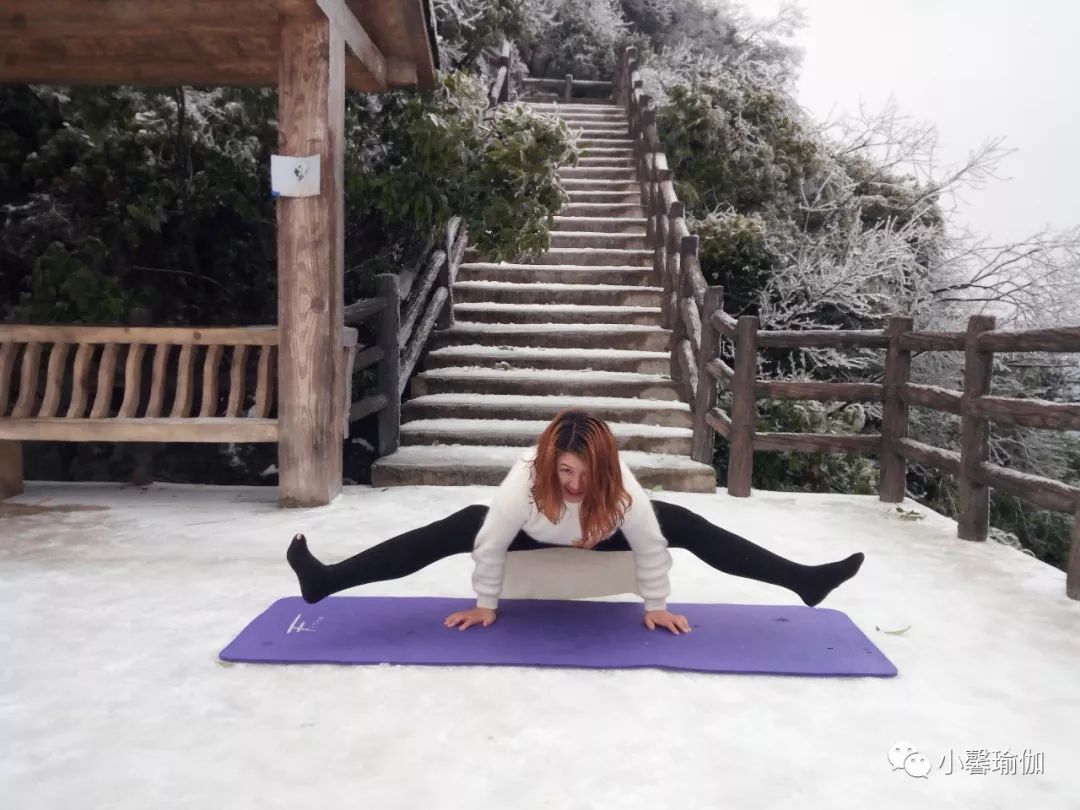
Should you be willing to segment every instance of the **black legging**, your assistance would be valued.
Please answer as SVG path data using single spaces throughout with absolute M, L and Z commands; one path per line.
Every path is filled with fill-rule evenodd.
M 487 515 L 488 506 L 473 504 L 445 517 L 391 538 L 338 563 L 323 565 L 311 555 L 301 534 L 290 545 L 288 559 L 298 576 L 304 598 L 310 603 L 361 584 L 404 577 L 452 554 L 472 553 L 475 539 Z M 676 504 L 650 499 L 662 533 L 670 547 L 686 549 L 714 568 L 723 572 L 785 587 L 795 592 L 808 605 L 817 604 L 835 587 L 856 573 L 863 560 L 862 552 L 836 562 L 820 565 L 805 565 L 791 561 L 711 523 L 692 511 Z M 522 530 L 518 532 L 507 551 L 563 548 L 567 546 L 538 542 Z M 621 529 L 591 549 L 595 551 L 627 551 L 631 549 Z

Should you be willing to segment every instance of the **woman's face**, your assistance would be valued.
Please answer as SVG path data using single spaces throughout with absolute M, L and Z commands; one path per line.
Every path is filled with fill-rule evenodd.
M 563 492 L 563 496 L 566 501 L 577 503 L 583 499 L 587 483 L 586 478 L 586 467 L 581 458 L 572 453 L 566 452 L 559 455 L 557 462 L 558 473 Z

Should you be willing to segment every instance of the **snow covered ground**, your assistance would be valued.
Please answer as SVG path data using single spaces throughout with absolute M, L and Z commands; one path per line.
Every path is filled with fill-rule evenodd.
M 283 553 L 292 532 L 305 530 L 317 555 L 331 561 L 471 503 L 488 502 L 491 487 L 348 488 L 329 508 L 280 511 L 272 488 L 31 484 L 24 495 L 0 505 L 0 807 L 22 810 L 53 808 L 259 808 L 558 808 L 679 808 L 1013 808 L 1029 802 L 1045 810 L 1076 807 L 1080 778 L 1075 762 L 1080 716 L 1080 604 L 1064 597 L 1064 574 L 1004 545 L 961 542 L 952 521 L 933 513 L 911 522 L 871 497 L 756 492 L 749 500 L 716 495 L 656 492 L 797 561 L 823 563 L 862 549 L 868 557 L 858 576 L 835 591 L 821 606 L 845 611 L 900 669 L 897 678 L 824 678 L 492 667 L 306 666 L 226 665 L 216 655 L 250 619 L 277 598 L 298 592 Z M 797 596 L 777 587 L 721 574 L 676 548 L 672 601 L 798 604 Z M 356 589 L 349 594 L 470 596 L 471 559 L 461 554 L 406 578 Z M 889 764 L 889 749 L 901 742 L 916 746 L 930 762 L 930 774 L 919 779 Z

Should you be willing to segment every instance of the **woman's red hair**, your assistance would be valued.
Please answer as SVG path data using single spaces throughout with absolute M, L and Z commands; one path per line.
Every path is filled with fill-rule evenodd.
M 558 473 L 558 457 L 568 452 L 580 457 L 586 469 L 585 493 L 580 508 L 582 539 L 587 543 L 602 538 L 613 531 L 622 521 L 634 500 L 623 487 L 617 442 L 609 426 L 603 421 L 579 409 L 566 409 L 559 413 L 545 429 L 538 439 L 532 495 L 538 510 L 554 523 L 562 517 L 563 503 L 562 488 Z

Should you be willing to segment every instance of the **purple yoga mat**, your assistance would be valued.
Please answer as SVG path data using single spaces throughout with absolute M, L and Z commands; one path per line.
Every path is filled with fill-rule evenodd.
M 895 676 L 898 670 L 842 611 L 804 606 L 671 603 L 667 609 L 687 616 L 694 632 L 677 636 L 665 629 L 648 630 L 643 624 L 641 603 L 573 600 L 501 599 L 496 623 L 488 627 L 475 626 L 463 631 L 442 625 L 448 614 L 475 606 L 474 599 L 423 597 L 333 597 L 311 606 L 298 597 L 280 598 L 258 616 L 220 653 L 221 660 L 237 662 L 296 663 L 545 666 L 597 668 L 629 668 L 652 667 L 686 671 L 833 676 Z

